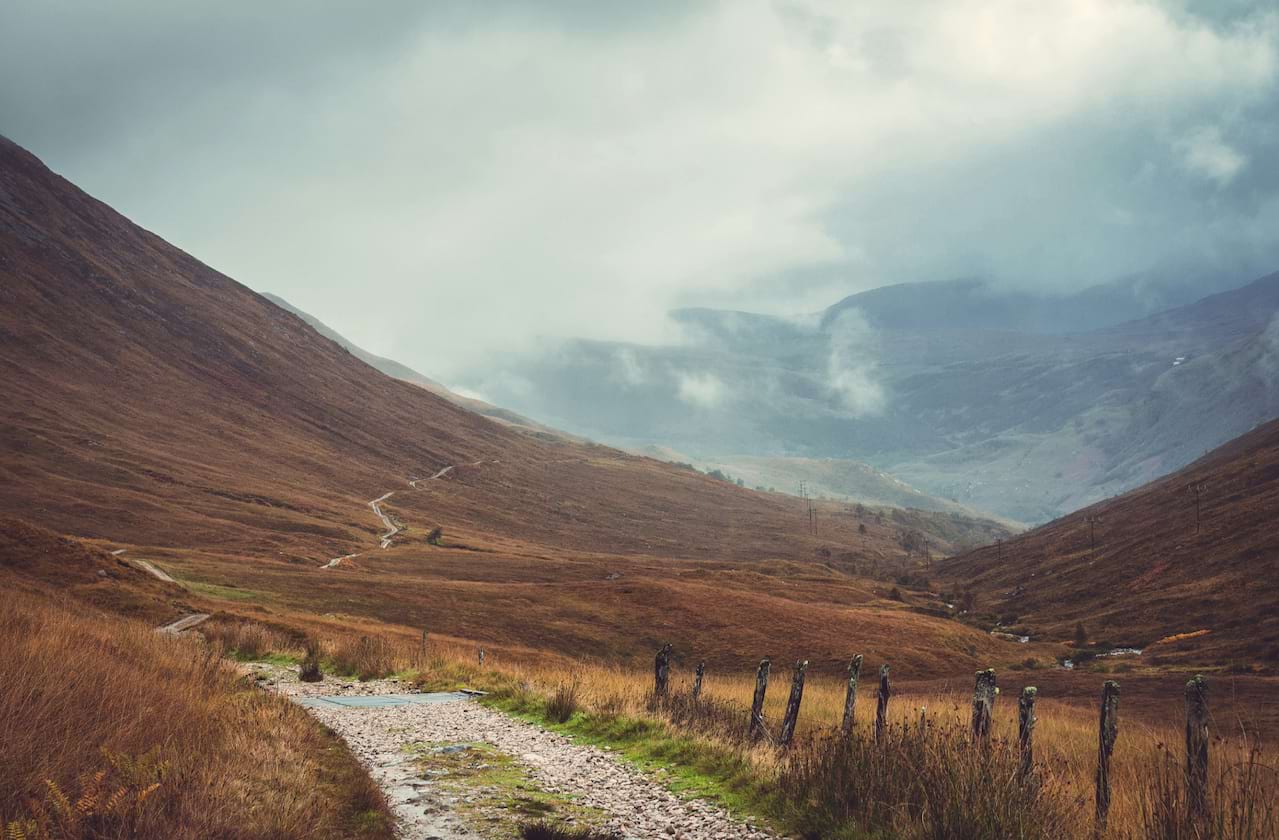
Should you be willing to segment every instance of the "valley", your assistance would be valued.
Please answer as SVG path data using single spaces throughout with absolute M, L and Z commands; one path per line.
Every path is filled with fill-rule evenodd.
M 968 504 L 1010 491 L 1003 463 L 1079 461 L 1079 476 L 1115 475 L 1113 489 L 1165 470 L 1188 450 L 1264 410 L 1269 390 L 1237 396 L 1266 357 L 1258 333 L 1272 283 L 1196 304 L 1104 338 L 1105 355 L 1071 352 L 1071 339 L 984 335 L 981 359 L 948 360 L 970 334 L 943 346 L 901 333 L 889 339 L 904 360 L 891 406 L 910 388 L 969 400 L 964 422 L 997 438 L 971 437 L 967 452 L 1003 452 L 1001 417 L 1020 416 L 1026 445 L 966 467 L 942 431 L 960 419 L 947 407 L 868 419 L 857 435 L 931 430 L 939 463 L 971 477 L 967 492 L 932 495 L 938 481 L 899 460 L 890 472 L 847 457 L 805 455 L 693 457 L 671 447 L 625 452 L 459 396 L 408 369 L 371 355 L 185 254 L 59 178 L 19 146 L 0 141 L 0 362 L 8 398 L 0 410 L 0 574 L 20 629 L 49 621 L 129 643 L 84 673 L 101 680 L 101 709 L 59 693 L 63 716 L 41 720 L 52 732 L 85 715 L 118 716 L 125 735 L 100 722 L 100 741 L 142 752 L 170 749 L 113 706 L 136 696 L 131 680 L 173 683 L 253 708 L 253 743 L 276 744 L 285 725 L 307 733 L 293 763 L 346 778 L 325 825 L 358 825 L 369 838 L 393 836 L 396 784 L 369 787 L 387 744 L 359 770 L 313 763 L 327 734 L 245 676 L 274 668 L 276 688 L 312 662 L 324 690 L 484 691 L 487 720 L 517 719 L 546 730 L 622 752 L 654 784 L 689 789 L 778 832 L 824 831 L 845 805 L 839 785 L 816 813 L 795 813 L 822 761 L 853 760 L 822 745 L 839 722 L 851 655 L 864 658 L 865 699 L 883 665 L 893 674 L 892 748 L 879 755 L 884 780 L 905 772 L 919 743 L 937 757 L 961 748 L 973 672 L 995 667 L 1007 691 L 1036 684 L 1043 694 L 1054 794 L 1016 801 L 1040 836 L 1086 836 L 1086 813 L 1070 804 L 1087 788 L 1096 689 L 1111 676 L 1130 686 L 1123 709 L 1135 744 L 1123 757 L 1117 822 L 1139 826 L 1149 775 L 1191 675 L 1210 676 L 1215 714 L 1259 738 L 1279 731 L 1273 539 L 1275 424 L 1262 425 L 1165 479 L 1022 534 L 1014 517 L 986 517 Z M 1178 393 L 1155 360 L 1171 343 L 1134 360 L 1134 336 L 1184 325 L 1205 344 L 1230 339 L 1236 376 L 1213 376 L 1227 358 L 1178 339 L 1177 378 L 1209 377 L 1222 402 L 1242 406 L 1221 423 L 1138 400 L 1150 427 L 1176 429 L 1178 448 L 1088 436 L 1128 410 L 1135 376 L 1156 392 Z M 777 741 L 791 662 L 810 679 L 796 754 Z M 661 417 L 655 400 L 643 421 L 686 434 L 747 434 L 716 411 Z M 743 734 L 757 666 L 775 662 L 764 746 Z M 30 766 L 9 781 L 27 797 L 0 814 L 7 822 L 39 812 L 38 742 L 24 740 Z M 434 739 L 474 739 L 467 710 L 415 722 Z M 233 766 L 229 716 L 209 712 L 207 760 Z M 921 835 L 926 821 L 893 810 L 861 816 L 863 829 Z M 801 368 L 824 340 L 804 332 L 778 341 L 809 348 L 775 371 L 803 391 Z M 652 689 L 653 655 L 669 643 L 677 689 L 667 697 Z M 844 432 L 828 401 L 823 416 L 787 416 L 818 440 Z M 1038 516 L 1049 509 L 1030 477 L 1013 487 L 1027 502 L 1012 513 Z M 1001 762 L 1013 762 L 1014 708 L 1000 704 Z M 279 766 L 267 760 L 244 772 L 255 790 L 269 790 Z M 985 379 L 1011 383 L 999 402 L 955 384 Z M 921 814 L 958 801 L 939 775 Z M 1086 414 L 1066 444 L 1056 428 L 1063 407 Z M 35 674 L 40 655 L 33 640 L 11 667 Z M 874 704 L 861 700 L 859 732 L 879 731 Z M 1221 747 L 1240 765 L 1253 766 L 1246 740 Z M 689 701 L 691 673 L 707 674 L 706 700 Z M 1192 534 L 1184 488 L 1203 487 Z M 1048 344 L 1069 361 L 1069 370 L 1041 365 Z M 185 671 L 165 664 L 173 655 L 206 657 Z M 51 768 L 66 785 L 93 767 Z M 594 405 L 621 413 L 635 406 L 603 396 Z M 1230 794 L 1238 802 L 1268 788 L 1259 781 Z M 27 696 L 12 689 L 0 702 L 16 711 Z M 283 810 L 281 836 L 292 836 L 296 812 Z M 205 714 L 192 700 L 172 723 Z M 348 740 L 373 736 L 349 717 Z M 778 491 L 805 480 L 809 499 Z M 203 800 L 221 802 L 217 790 L 193 786 Z M 746 332 L 782 328 L 748 318 Z M 116 656 L 133 670 L 112 677 Z M 781 402 L 756 416 L 781 418 Z M 1109 394 L 1093 408 L 1085 392 Z

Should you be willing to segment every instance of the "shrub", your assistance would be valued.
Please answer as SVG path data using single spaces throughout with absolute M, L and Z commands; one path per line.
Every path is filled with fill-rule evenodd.
M 200 628 L 200 633 L 211 643 L 220 646 L 233 658 L 245 661 L 259 660 L 272 653 L 282 652 L 295 648 L 295 642 L 289 635 L 256 622 L 233 620 L 215 620 L 207 621 Z
M 344 638 L 332 644 L 329 653 L 329 659 L 333 669 L 336 673 L 355 676 L 362 681 L 388 676 L 395 672 L 395 661 L 394 652 L 384 638 L 376 637 L 362 636 L 357 639 Z
M 556 723 L 566 723 L 579 708 L 579 690 L 577 680 L 566 683 L 561 682 L 547 702 L 545 710 L 545 716 L 548 721 Z
M 300 665 L 299 672 L 299 679 L 304 682 L 319 682 L 323 679 L 318 648 L 313 642 L 309 642 L 306 649 L 306 653 Z
M 671 723 L 690 731 L 743 743 L 748 743 L 749 723 L 749 712 L 729 702 L 713 697 L 704 695 L 695 701 L 689 692 L 680 692 L 663 699 L 658 703 L 658 698 L 652 697 L 655 707 L 659 705 Z
M 428 533 L 427 540 L 428 544 L 435 546 L 439 546 L 441 542 L 443 535 L 442 527 L 437 526 Z

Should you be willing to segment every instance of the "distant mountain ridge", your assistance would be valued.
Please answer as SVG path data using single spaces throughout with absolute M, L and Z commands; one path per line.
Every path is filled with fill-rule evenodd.
M 671 314 L 689 335 L 686 342 L 663 347 L 566 340 L 551 352 L 501 360 L 501 378 L 474 370 L 464 383 L 504 404 L 561 428 L 634 449 L 651 443 L 683 451 L 704 462 L 728 462 L 735 458 L 842 459 L 867 463 L 930 495 L 1020 521 L 1040 522 L 1151 480 L 1279 413 L 1279 275 L 1268 275 L 1245 286 L 1152 314 L 1151 307 L 1193 296 L 1193 283 L 1155 284 L 1145 277 L 1050 299 L 1000 292 L 976 280 L 888 287 L 848 297 L 807 321 L 711 309 L 680 309 Z
M 876 328 L 896 330 L 989 330 L 1058 335 L 1086 332 L 1138 319 L 1198 299 L 1192 285 L 1133 278 L 1091 286 L 1077 292 L 1038 294 L 1015 289 L 1001 289 L 984 279 L 964 278 L 955 280 L 900 284 L 872 289 L 847 297 L 821 312 L 821 327 L 826 330 L 844 312 L 854 308 Z

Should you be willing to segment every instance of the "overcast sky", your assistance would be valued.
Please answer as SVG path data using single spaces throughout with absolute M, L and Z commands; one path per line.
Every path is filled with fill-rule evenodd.
M 658 340 L 673 305 L 710 304 L 789 314 L 816 310 L 851 292 L 887 283 L 982 274 L 1000 283 L 1042 289 L 1076 288 L 1135 272 L 1216 271 L 1243 279 L 1279 268 L 1279 15 L 1274 2 L 1090 0 L 728 0 L 724 2 L 355 2 L 195 0 L 6 0 L 0 7 L 0 131 L 136 221 L 255 289 L 278 293 L 365 346 L 446 379 L 486 351 L 514 348 L 536 335 Z

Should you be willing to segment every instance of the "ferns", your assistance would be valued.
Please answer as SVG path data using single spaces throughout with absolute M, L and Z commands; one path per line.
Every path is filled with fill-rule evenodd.
M 72 840 L 126 836 L 141 836 L 154 794 L 161 789 L 170 769 L 169 762 L 160 760 L 155 750 L 138 757 L 102 750 L 107 768 L 80 777 L 78 793 L 70 793 L 52 779 L 45 780 L 44 799 L 30 800 L 27 816 L 6 823 L 5 840 Z

